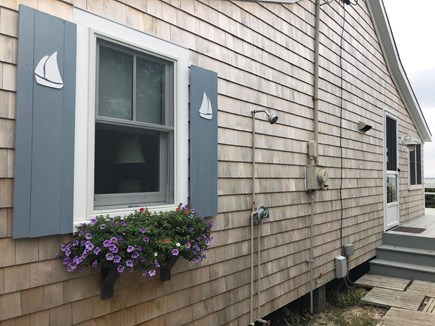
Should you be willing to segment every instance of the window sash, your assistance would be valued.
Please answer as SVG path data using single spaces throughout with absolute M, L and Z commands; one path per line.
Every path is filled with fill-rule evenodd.
M 414 150 L 409 152 L 409 156 L 410 172 L 409 170 L 410 178 L 410 185 L 420 185 L 422 184 L 421 179 L 422 181 L 421 174 L 421 145 L 417 143 Z
M 105 40 L 97 39 L 96 104 L 96 113 L 95 124 L 108 125 L 123 127 L 128 127 L 159 132 L 160 136 L 159 146 L 159 191 L 146 192 L 114 193 L 94 194 L 94 209 L 107 209 L 125 207 L 135 207 L 143 205 L 172 203 L 174 198 L 174 117 L 173 109 L 174 105 L 174 84 L 173 63 L 167 61 L 130 48 Z M 131 94 L 132 110 L 131 119 L 127 119 L 118 117 L 112 117 L 100 114 L 99 102 L 100 52 L 100 45 L 124 54 L 132 56 L 132 89 Z M 164 77 L 162 95 L 162 100 L 163 104 L 161 108 L 161 119 L 160 123 L 156 123 L 141 121 L 137 121 L 137 96 L 136 92 L 138 79 L 136 73 L 136 65 L 138 58 L 164 65 Z

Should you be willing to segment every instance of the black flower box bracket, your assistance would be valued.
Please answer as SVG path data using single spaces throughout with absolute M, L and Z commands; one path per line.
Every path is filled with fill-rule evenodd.
M 180 257 L 176 256 L 171 256 L 168 260 L 165 266 L 162 267 L 160 271 L 160 278 L 162 282 L 171 280 L 171 270 L 174 265 L 178 259 Z
M 113 296 L 113 286 L 119 275 L 118 270 L 117 272 L 116 266 L 112 266 L 114 267 L 101 267 L 100 275 L 101 291 L 100 295 L 101 299 L 105 299 L 109 298 Z

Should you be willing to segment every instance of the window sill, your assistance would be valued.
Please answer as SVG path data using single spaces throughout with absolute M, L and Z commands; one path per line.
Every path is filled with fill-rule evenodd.
M 153 206 L 147 207 L 146 205 L 134 207 L 101 210 L 95 210 L 90 213 L 86 218 L 80 219 L 75 219 L 73 225 L 73 234 L 77 231 L 78 226 L 84 223 L 89 223 L 91 218 L 96 217 L 101 215 L 110 217 L 123 216 L 129 215 L 140 208 L 146 208 L 151 212 L 155 212 L 175 210 L 179 206 L 176 204 L 170 204 L 166 205 Z
M 424 189 L 424 186 L 421 184 L 417 185 L 409 185 L 408 190 L 411 191 L 416 190 L 420 190 Z

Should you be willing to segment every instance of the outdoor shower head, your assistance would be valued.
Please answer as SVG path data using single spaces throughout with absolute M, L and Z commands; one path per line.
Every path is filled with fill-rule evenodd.
M 267 116 L 267 118 L 270 124 L 273 124 L 277 122 L 278 118 L 278 116 L 272 113 L 270 113 L 267 111 L 265 111 L 265 112 Z
M 256 113 L 263 112 L 267 115 L 267 119 L 270 124 L 273 124 L 277 122 L 278 118 L 278 116 L 272 113 L 270 113 L 266 110 L 255 110 L 251 111 L 253 115 L 253 117 Z

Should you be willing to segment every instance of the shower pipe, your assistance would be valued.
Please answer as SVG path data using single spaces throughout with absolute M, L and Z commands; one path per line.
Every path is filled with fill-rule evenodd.
M 254 215 L 256 212 L 256 203 L 255 180 L 256 169 L 255 150 L 256 150 L 255 143 L 255 137 L 256 133 L 255 126 L 255 114 L 262 112 L 266 114 L 268 122 L 273 125 L 278 120 L 278 116 L 265 110 L 251 110 L 252 118 L 252 209 L 250 225 L 251 235 L 251 246 L 250 285 L 250 320 L 249 325 L 251 326 L 256 324 L 253 320 L 253 309 L 254 281 Z M 260 318 L 260 302 L 261 280 L 260 267 L 261 263 L 260 240 L 260 228 L 258 228 L 257 237 L 258 246 L 257 251 L 257 275 L 258 290 L 257 299 L 257 312 L 258 316 L 255 321 L 264 324 L 268 323 L 266 321 Z

